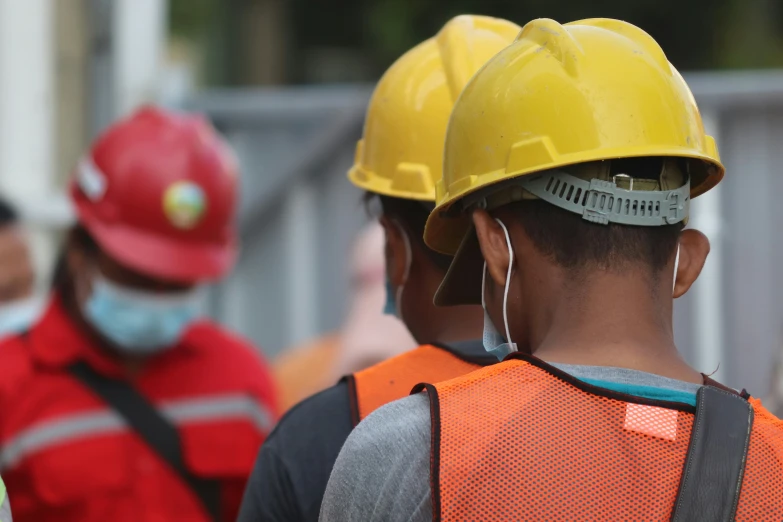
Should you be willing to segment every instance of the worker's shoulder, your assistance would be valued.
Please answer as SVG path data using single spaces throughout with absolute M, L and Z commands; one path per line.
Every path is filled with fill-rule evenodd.
M 266 372 L 268 370 L 267 365 L 260 350 L 249 341 L 233 333 L 210 321 L 199 321 L 190 328 L 183 342 L 191 348 L 195 349 L 202 360 L 218 368 L 230 367 L 241 372 L 244 366 L 245 371 L 253 371 L 262 366 Z
M 357 460 L 377 463 L 394 461 L 402 456 L 408 460 L 418 450 L 425 450 L 427 460 L 429 456 L 429 448 L 431 427 L 429 402 L 426 394 L 416 394 L 389 403 L 379 408 L 358 424 L 347 441 L 343 451 L 354 454 Z
M 350 402 L 347 383 L 341 382 L 304 400 L 289 410 L 283 417 L 269 436 L 261 449 L 262 453 L 271 454 L 287 468 L 289 474 L 298 476 L 307 473 L 318 473 L 325 469 L 324 486 L 334 463 L 352 429 Z
M 300 402 L 285 414 L 265 443 L 265 447 L 287 461 L 289 457 L 294 460 L 302 458 L 302 451 L 309 452 L 311 448 L 318 448 L 321 453 L 327 447 L 333 449 L 335 458 L 352 429 L 349 391 L 346 382 L 341 382 Z
M 376 410 L 360 423 L 349 436 L 337 459 L 328 484 L 321 510 L 321 520 L 376 520 L 375 513 L 392 513 L 390 520 L 414 520 L 410 517 L 429 496 L 428 490 L 430 461 L 430 421 L 429 402 L 426 395 L 418 394 L 395 401 Z
M 763 441 L 771 447 L 774 447 L 776 454 L 783 457 L 783 446 L 781 436 L 783 433 L 783 421 L 763 406 L 762 401 L 754 396 L 749 399 L 754 411 L 754 423 L 752 436 Z

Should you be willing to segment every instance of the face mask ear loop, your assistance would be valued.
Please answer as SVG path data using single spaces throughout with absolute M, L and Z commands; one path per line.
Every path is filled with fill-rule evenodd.
M 412 250 L 410 240 L 405 229 L 398 221 L 394 220 L 395 225 L 401 233 L 405 247 L 405 267 L 403 275 L 403 280 L 400 286 L 397 287 L 395 298 L 395 302 L 397 310 L 397 316 L 404 322 L 402 314 L 402 296 L 405 285 L 407 282 L 411 268 L 412 262 Z
M 676 286 L 676 284 L 677 277 L 680 255 L 680 250 L 679 241 L 678 243 L 675 260 L 674 269 L 673 282 L 672 291 L 673 293 Z
M 481 296 L 481 304 L 483 309 L 486 310 L 485 295 L 486 269 L 486 260 L 483 265 L 482 277 Z
M 516 345 L 512 340 L 510 336 L 507 307 L 508 296 L 511 276 L 514 259 L 514 255 L 508 231 L 503 222 L 498 219 L 496 220 L 503 230 L 505 237 L 509 254 L 509 261 L 507 273 L 504 290 L 503 305 L 503 316 L 507 343 L 514 351 L 518 351 Z

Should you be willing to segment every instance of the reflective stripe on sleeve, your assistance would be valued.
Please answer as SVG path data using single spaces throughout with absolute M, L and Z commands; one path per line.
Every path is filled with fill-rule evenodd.
M 250 420 L 260 431 L 268 433 L 274 425 L 274 417 L 269 410 L 248 396 L 240 395 L 225 395 L 221 396 L 203 397 L 161 403 L 162 414 L 177 424 L 206 420 L 210 421 L 227 420 L 242 418 Z
M 4 444 L 0 453 L 0 469 L 7 469 L 13 467 L 26 457 L 50 447 L 78 440 L 127 430 L 127 425 L 123 418 L 113 411 L 108 409 L 77 413 L 60 417 L 37 424 L 21 432 Z M 268 434 L 274 423 L 273 413 L 247 395 L 227 395 L 205 396 L 174 401 L 166 401 L 159 404 L 160 412 L 174 424 L 181 426 L 191 423 L 236 420 L 246 420 L 254 424 L 259 431 Z M 6 522 L 3 518 L 0 522 Z

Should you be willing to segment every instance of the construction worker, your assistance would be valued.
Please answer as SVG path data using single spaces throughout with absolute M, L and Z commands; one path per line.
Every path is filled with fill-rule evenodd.
M 383 407 L 351 433 L 335 465 L 322 506 L 321 521 L 665 520 L 783 520 L 783 426 L 754 399 L 718 384 L 688 366 L 677 351 L 672 334 L 672 299 L 685 293 L 700 273 L 710 246 L 699 231 L 683 229 L 691 199 L 717 185 L 724 173 L 713 138 L 706 135 L 692 93 L 656 42 L 640 28 L 618 20 L 594 19 L 563 25 L 547 19 L 532 21 L 523 28 L 516 42 L 494 57 L 467 85 L 452 112 L 446 140 L 443 178 L 424 237 L 430 247 L 456 256 L 435 298 L 439 304 L 483 303 L 488 316 L 483 343 L 504 362 L 446 382 L 423 385 L 425 391 Z
M 234 521 L 256 452 L 275 420 L 275 403 L 270 374 L 253 346 L 199 317 L 199 287 L 222 276 L 231 269 L 237 254 L 235 218 L 238 178 L 230 150 L 203 119 L 145 107 L 101 135 L 79 165 L 70 192 L 79 220 L 68 236 L 54 282 L 54 291 L 44 316 L 27 332 L 0 343 L 0 364 L 5 372 L 0 391 L 0 466 L 13 502 L 17 522 Z
M 35 276 L 28 239 L 20 224 L 17 212 L 9 202 L 0 199 L 0 338 L 26 329 L 39 317 L 43 306 L 42 300 L 34 295 Z
M 489 58 L 513 41 L 520 27 L 502 20 L 477 16 L 460 16 L 449 21 L 436 36 L 409 50 L 390 67 L 376 87 L 368 108 L 363 137 L 357 147 L 356 160 L 348 178 L 380 203 L 380 219 L 386 238 L 387 311 L 401 317 L 420 347 L 349 376 L 346 380 L 300 404 L 284 417 L 261 450 L 243 502 L 239 521 L 317 521 L 322 496 L 336 456 L 352 428 L 379 406 L 408 394 L 413 385 L 426 380 L 438 381 L 463 374 L 497 360 L 487 356 L 481 345 L 482 311 L 477 305 L 439 310 L 433 306 L 432 298 L 451 260 L 426 248 L 422 240 L 424 225 L 435 198 L 435 183 L 441 177 L 443 142 L 450 111 L 464 84 Z

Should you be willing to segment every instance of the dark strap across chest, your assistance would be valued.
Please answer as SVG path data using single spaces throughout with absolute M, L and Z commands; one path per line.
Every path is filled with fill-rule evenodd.
M 180 438 L 176 427 L 160 414 L 156 407 L 127 382 L 108 378 L 98 373 L 88 364 L 82 361 L 73 364 L 67 368 L 71 375 L 100 398 L 125 420 L 130 427 L 153 451 L 173 469 L 187 487 L 199 501 L 213 522 L 219 522 L 221 518 L 220 507 L 220 485 L 218 481 L 194 476 L 185 466 L 183 458 Z

